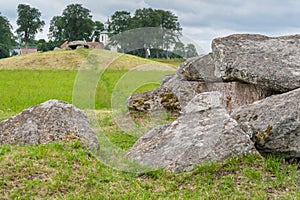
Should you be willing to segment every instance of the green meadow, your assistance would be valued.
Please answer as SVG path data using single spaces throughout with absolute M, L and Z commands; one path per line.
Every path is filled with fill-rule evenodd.
M 0 199 L 296 199 L 300 199 L 300 172 L 297 165 L 274 157 L 264 158 L 254 155 L 232 158 L 222 162 L 208 163 L 198 166 L 192 172 L 175 174 L 164 170 L 158 170 L 140 173 L 134 173 L 117 170 L 102 162 L 99 157 L 85 150 L 84 146 L 80 142 L 74 141 L 70 143 L 55 143 L 31 146 L 17 145 L 6 145 L 0 146 Z M 61 51 L 30 55 L 0 60 L 0 121 L 8 118 L 27 108 L 51 99 L 58 99 L 72 103 L 74 85 L 77 79 L 80 67 L 88 57 L 90 50 L 77 50 L 75 51 Z M 135 142 L 138 138 L 125 132 L 117 125 L 112 112 L 112 96 L 115 90 L 126 88 L 132 93 L 146 91 L 159 86 L 157 82 L 142 83 L 149 76 L 154 76 L 151 69 L 131 72 L 131 70 L 141 65 L 155 64 L 178 66 L 179 61 L 147 60 L 127 55 L 120 55 L 119 59 L 111 62 L 109 67 L 101 72 L 96 88 L 94 106 L 98 122 L 104 134 L 111 143 L 122 150 L 127 151 Z M 136 116 L 140 120 L 136 123 L 141 127 L 148 123 L 147 116 Z M 175 72 L 171 70 L 159 72 L 161 76 Z M 132 77 L 140 77 L 139 82 L 131 82 Z M 101 55 L 106 56 L 111 52 L 101 51 Z
M 31 106 L 36 105 L 50 99 L 58 99 L 66 101 L 71 103 L 72 97 L 72 90 L 77 72 L 78 71 L 56 70 L 0 70 L 0 100 L 1 98 L 0 107 L 1 112 L 0 116 L 5 113 L 17 113 Z

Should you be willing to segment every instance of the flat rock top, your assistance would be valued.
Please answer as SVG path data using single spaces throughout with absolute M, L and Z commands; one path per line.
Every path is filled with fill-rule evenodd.
M 215 75 L 222 78 L 225 81 L 239 81 L 257 85 L 265 89 L 277 92 L 287 92 L 300 87 L 300 39 L 300 35 L 296 35 L 276 37 L 269 37 L 261 35 L 249 34 L 237 34 L 226 37 L 213 39 L 212 47 L 215 64 Z

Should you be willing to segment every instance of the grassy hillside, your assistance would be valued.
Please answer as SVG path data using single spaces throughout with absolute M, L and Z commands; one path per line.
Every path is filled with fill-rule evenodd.
M 72 98 L 73 86 L 79 69 L 85 66 L 90 54 L 96 51 L 98 60 L 106 59 L 111 54 L 117 56 L 117 59 L 112 61 L 103 72 L 98 84 L 96 95 L 96 100 L 95 109 L 111 109 L 111 95 L 117 82 L 129 71 L 137 67 L 146 65 L 146 67 L 150 71 L 141 71 L 139 76 L 146 76 L 151 73 L 151 69 L 155 66 L 170 66 L 165 64 L 150 60 L 124 54 L 113 53 L 105 50 L 99 50 L 79 49 L 75 51 L 68 51 L 62 50 L 42 53 L 30 54 L 23 56 L 17 56 L 0 60 L 0 120 L 7 118 L 31 106 L 36 105 L 50 99 L 57 99 L 66 101 L 72 104 Z M 157 84 L 151 84 L 139 89 L 139 92 L 148 90 L 158 86 Z M 161 75 L 175 73 L 169 67 L 170 71 L 159 72 Z
M 162 65 L 162 64 L 175 67 L 174 69 L 178 66 L 180 61 L 176 60 L 172 60 L 160 62 L 164 60 L 156 60 L 144 59 L 139 57 L 133 56 L 126 54 L 112 53 L 111 51 L 103 50 L 95 49 L 97 50 L 85 49 L 78 49 L 74 51 L 59 50 L 41 53 L 28 54 L 28 55 L 9 57 L 11 58 L 0 59 L 0 69 L 30 69 L 53 70 L 78 70 L 82 65 L 88 56 L 92 51 L 97 51 L 99 56 L 104 56 L 107 54 L 115 54 L 120 56 L 117 60 L 110 65 L 109 69 L 124 70 L 128 70 L 140 65 L 147 64 L 157 64 Z

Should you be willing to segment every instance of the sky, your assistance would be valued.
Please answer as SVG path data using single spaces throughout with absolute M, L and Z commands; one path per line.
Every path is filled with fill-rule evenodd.
M 141 8 L 148 8 L 168 10 L 178 16 L 180 24 L 183 29 L 183 36 L 197 45 L 205 52 L 211 52 L 211 41 L 217 37 L 222 37 L 237 33 L 250 33 L 263 34 L 269 36 L 275 36 L 297 34 L 300 32 L 300 1 L 294 0 L 197 0 L 105 0 L 87 0 L 83 1 L 57 0 L 44 1 L 38 0 L 29 0 L 25 1 L 13 0 L 0 0 L 0 10 L 1 14 L 9 19 L 15 30 L 16 29 L 17 9 L 18 4 L 28 4 L 40 10 L 42 14 L 41 18 L 47 22 L 43 32 L 37 35 L 37 39 L 43 38 L 47 40 L 47 35 L 50 21 L 53 16 L 61 15 L 66 6 L 73 3 L 78 3 L 89 9 L 93 16 L 93 20 L 97 20 L 103 22 L 116 11 L 125 10 L 134 13 L 135 10 Z

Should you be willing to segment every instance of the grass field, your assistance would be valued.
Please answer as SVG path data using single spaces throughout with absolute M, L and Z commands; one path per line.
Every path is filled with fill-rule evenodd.
M 56 143 L 32 146 L 16 146 L 8 145 L 0 146 L 0 199 L 296 199 L 300 199 L 300 172 L 297 168 L 297 164 L 290 164 L 280 159 L 272 157 L 266 159 L 253 155 L 229 159 L 223 162 L 209 163 L 199 166 L 191 172 L 175 174 L 162 170 L 136 174 L 116 170 L 106 165 L 96 156 L 86 151 L 84 147 L 80 142 L 75 141 L 71 143 Z M 72 102 L 73 85 L 80 67 L 89 54 L 90 50 L 66 51 L 61 51 L 29 55 L 25 57 L 18 57 L 0 60 L 0 121 L 9 117 L 30 106 L 36 105 L 49 99 L 57 99 Z M 138 138 L 125 132 L 115 123 L 111 109 L 111 96 L 118 82 L 124 77 L 130 80 L 137 75 L 142 80 L 153 75 L 151 71 L 135 71 L 130 75 L 130 70 L 140 65 L 156 63 L 161 60 L 146 60 L 123 54 L 119 59 L 111 63 L 108 69 L 104 71 L 98 83 L 97 88 L 95 105 L 98 120 L 103 132 L 110 142 L 126 152 Z M 135 92 L 148 90 L 158 86 L 156 82 L 148 84 L 137 84 Z M 166 61 L 168 65 L 178 66 L 178 61 Z M 163 71 L 162 73 L 174 73 L 171 71 Z M 101 51 L 103 56 L 109 52 Z M 120 84 L 126 88 L 126 84 Z
M 16 113 L 21 111 L 29 107 L 43 102 L 49 99 L 57 99 L 66 101 L 71 103 L 72 97 L 72 90 L 77 71 L 55 70 L 44 71 L 40 70 L 0 70 L 0 98 L 1 100 L 0 105 L 0 109 L 3 113 L 7 112 Z
M 203 165 L 198 167 L 190 173 L 182 174 L 175 174 L 161 170 L 138 174 L 127 173 L 114 170 L 104 164 L 87 152 L 83 150 L 79 143 L 74 142 L 69 144 L 59 144 L 55 143 L 43 145 L 26 147 L 22 146 L 0 146 L 0 198 L 3 199 L 294 199 L 296 200 L 300 198 L 299 186 L 299 172 L 296 165 L 287 165 L 283 161 L 274 158 L 264 159 L 250 155 L 246 157 L 230 159 L 224 162 Z
M 0 120 L 17 113 L 31 106 L 39 104 L 50 99 L 56 99 L 66 101 L 72 104 L 72 95 L 74 83 L 77 73 L 75 70 L 0 70 L 0 114 Z M 95 107 L 97 110 L 102 109 L 111 109 L 111 95 L 117 82 L 122 76 L 128 72 L 128 70 L 119 70 L 107 69 L 102 75 L 99 81 L 96 96 Z M 153 84 L 142 85 L 136 92 L 146 91 L 154 88 L 158 86 L 157 84 L 153 83 Z M 135 72 L 139 73 L 141 77 L 146 75 L 152 72 L 142 72 Z M 163 73 L 166 74 L 172 73 L 170 70 Z

